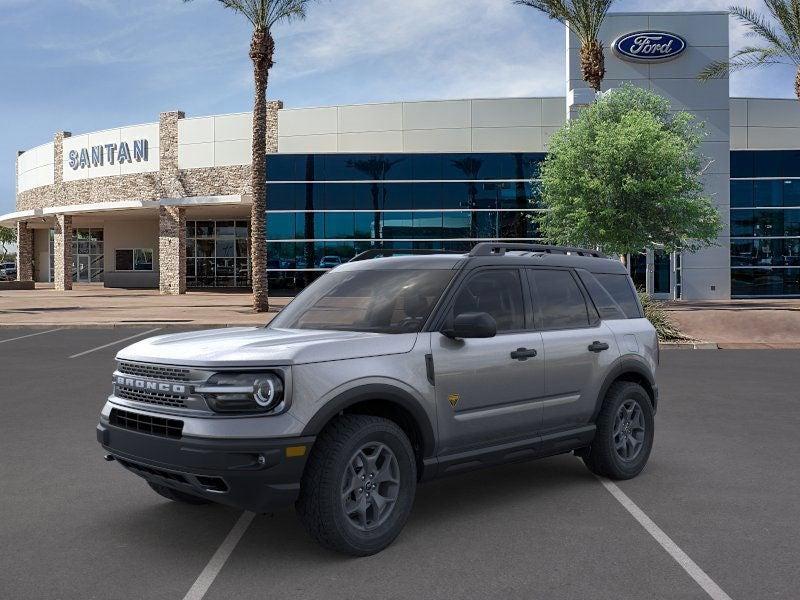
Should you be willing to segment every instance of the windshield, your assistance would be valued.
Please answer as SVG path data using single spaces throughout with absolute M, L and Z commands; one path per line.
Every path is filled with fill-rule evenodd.
M 394 269 L 382 270 L 333 271 L 325 274 L 313 283 L 275 317 L 270 324 L 271 328 L 358 331 L 396 334 L 395 333 L 418 333 L 455 272 L 451 270 L 417 270 Z

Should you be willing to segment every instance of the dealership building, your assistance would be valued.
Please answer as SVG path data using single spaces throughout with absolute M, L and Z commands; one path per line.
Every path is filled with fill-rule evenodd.
M 267 236 L 269 280 L 272 288 L 297 289 L 332 267 L 370 248 L 467 250 L 477 241 L 538 241 L 538 167 L 546 155 L 548 137 L 595 97 L 580 78 L 577 39 L 566 33 L 567 70 L 563 97 L 475 99 L 384 103 L 291 109 L 274 100 L 268 106 L 266 231 L 250 229 L 250 170 L 252 125 L 250 113 L 190 117 L 179 111 L 161 113 L 157 122 L 75 135 L 65 132 L 17 156 L 16 212 L 0 215 L 0 225 L 16 227 L 18 235 L 18 279 L 53 283 L 56 289 L 70 289 L 74 281 L 124 288 L 159 288 L 165 294 L 183 293 L 187 288 L 250 286 L 249 248 L 252 236 Z M 729 57 L 729 24 L 726 12 L 610 13 L 600 35 L 606 46 L 606 90 L 628 81 L 667 97 L 674 110 L 690 111 L 707 124 L 701 152 L 711 161 L 703 176 L 705 191 L 719 210 L 724 226 L 716 245 L 695 253 L 669 254 L 657 249 L 630 258 L 633 280 L 656 297 L 695 300 L 758 297 L 800 296 L 800 104 L 795 100 L 730 97 L 727 78 L 701 83 L 695 77 L 709 62 Z

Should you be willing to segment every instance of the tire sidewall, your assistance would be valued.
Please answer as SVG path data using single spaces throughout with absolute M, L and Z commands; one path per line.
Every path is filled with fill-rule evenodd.
M 334 527 L 349 545 L 361 552 L 369 553 L 389 545 L 400 533 L 411 511 L 415 495 L 417 479 L 415 459 L 413 449 L 402 431 L 390 422 L 369 424 L 349 439 L 332 458 L 332 473 L 330 489 L 326 490 L 326 499 Z M 400 473 L 400 487 L 398 497 L 392 512 L 384 523 L 372 530 L 364 532 L 356 528 L 341 508 L 341 496 L 340 483 L 351 458 L 356 451 L 369 442 L 379 442 L 388 446 L 396 456 Z
M 603 420 L 598 432 L 601 437 L 600 441 L 605 447 L 606 454 L 609 458 L 610 475 L 619 479 L 627 479 L 637 476 L 645 467 L 652 449 L 654 438 L 654 417 L 650 398 L 642 387 L 634 383 L 630 383 L 621 386 L 609 397 Z M 643 414 L 645 425 L 645 437 L 643 446 L 636 458 L 631 461 L 625 461 L 615 452 L 613 431 L 615 418 L 622 404 L 632 399 L 637 402 Z

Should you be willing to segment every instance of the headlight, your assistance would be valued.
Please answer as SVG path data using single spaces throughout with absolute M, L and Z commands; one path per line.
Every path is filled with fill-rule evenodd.
M 217 373 L 207 380 L 203 386 L 195 389 L 195 392 L 202 394 L 212 409 L 217 412 L 267 412 L 274 409 L 280 405 L 284 398 L 284 387 L 281 378 L 273 373 Z

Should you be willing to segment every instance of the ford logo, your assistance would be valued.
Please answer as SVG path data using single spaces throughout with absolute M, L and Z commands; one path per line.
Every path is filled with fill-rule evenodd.
M 642 62 L 655 62 L 673 59 L 683 53 L 687 45 L 686 41 L 681 37 L 672 33 L 653 31 L 644 31 L 626 34 L 616 39 L 613 44 L 613 50 L 617 55 L 626 60 Z

